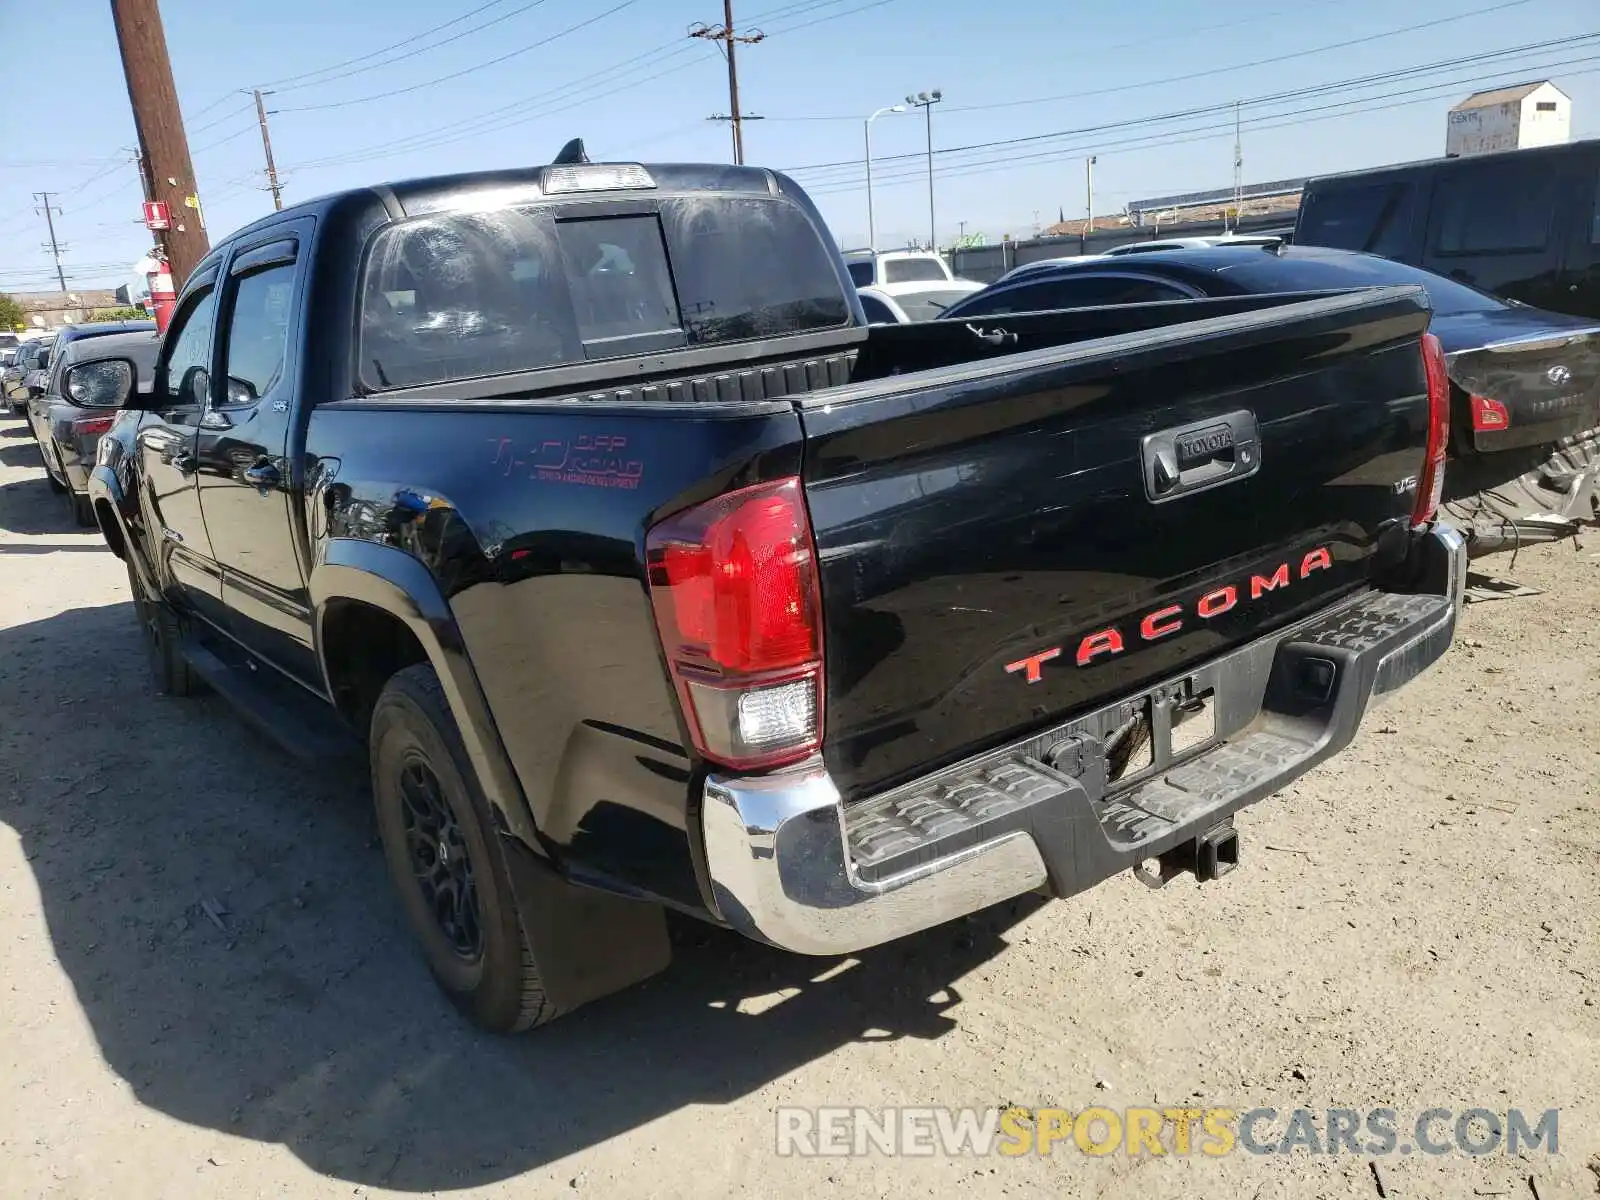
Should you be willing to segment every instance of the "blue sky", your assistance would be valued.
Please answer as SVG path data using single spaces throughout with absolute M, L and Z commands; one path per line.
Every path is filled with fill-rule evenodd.
M 1085 212 L 1084 155 L 1095 153 L 1096 214 L 1115 212 L 1132 199 L 1232 184 L 1232 103 L 1241 100 L 1246 183 L 1441 154 L 1448 106 L 1477 87 L 1550 76 L 1574 98 L 1574 136 L 1600 136 L 1600 37 L 1533 51 L 1518 48 L 1600 32 L 1595 0 L 1238 0 L 1223 6 L 1164 0 L 1078 6 L 1032 0 L 736 0 L 737 25 L 765 30 L 766 40 L 740 50 L 742 107 L 766 119 L 746 125 L 746 161 L 797 172 L 844 245 L 864 244 L 867 224 L 862 165 L 862 117 L 914 90 L 943 89 L 933 117 L 939 238 L 980 231 L 992 240 Z M 705 118 L 728 109 L 725 65 L 714 46 L 684 35 L 698 21 L 720 22 L 720 0 L 162 0 L 162 14 L 210 231 L 216 236 L 270 210 L 249 86 L 269 86 L 273 145 L 289 202 L 349 186 L 439 172 L 545 162 L 569 136 L 583 135 L 594 159 L 728 160 L 728 127 Z M 0 45 L 28 47 L 0 118 L 0 291 L 50 287 L 51 265 L 30 192 L 58 192 L 70 286 L 117 284 L 149 242 L 138 223 L 140 194 L 129 152 L 135 141 L 107 0 L 49 0 L 49 18 L 22 0 L 0 0 Z M 872 128 L 879 243 L 928 237 L 924 121 L 913 113 L 881 117 Z

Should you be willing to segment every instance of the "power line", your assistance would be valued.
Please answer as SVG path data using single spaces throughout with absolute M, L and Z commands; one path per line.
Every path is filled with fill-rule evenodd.
M 300 74 L 264 82 L 261 87 L 279 90 L 291 90 L 291 85 L 299 85 L 301 81 L 317 76 L 341 71 L 355 64 L 366 62 L 395 50 L 415 43 L 450 26 L 462 23 L 487 10 L 505 2 L 505 0 L 488 0 L 490 1 L 440 24 L 429 28 L 400 41 L 370 52 Z
M 982 111 L 1114 94 L 1160 84 L 1165 85 L 1195 80 L 1266 65 L 1270 65 L 1364 44 L 1431 28 L 1468 18 L 1526 5 L 1534 0 L 1504 0 L 1494 5 L 1360 37 L 1279 55 L 1275 55 L 1228 66 L 1211 68 L 1179 75 L 1048 97 L 967 106 L 959 111 Z
M 341 70 L 336 78 L 340 82 L 359 74 L 382 69 L 422 54 L 431 54 L 439 48 L 475 34 L 541 6 L 549 0 L 532 0 L 522 6 L 493 18 L 481 24 L 398 55 L 349 70 Z M 306 82 L 274 86 L 274 91 L 291 91 L 326 85 L 336 79 L 322 79 Z
M 619 4 L 537 41 L 481 63 L 413 85 L 340 101 L 282 108 L 278 111 L 283 113 L 321 111 L 351 106 L 411 93 L 494 66 L 547 45 L 597 23 L 602 20 L 637 4 L 640 0 L 623 0 Z
M 777 28 L 772 31 L 773 36 L 797 32 L 827 22 L 878 8 L 894 1 L 892 0 L 872 0 L 872 2 L 850 9 L 799 24 Z
M 671 43 L 508 105 L 402 138 L 297 165 L 300 170 L 316 169 L 374 161 L 401 153 L 419 151 L 497 132 L 589 102 L 594 97 L 583 94 L 610 91 L 614 76 L 630 67 L 659 66 L 674 58 L 682 58 L 692 48 L 676 40 Z M 703 59 L 698 58 L 676 63 L 652 74 L 634 77 L 635 86 L 701 63 Z M 567 98 L 569 102 L 558 107 L 516 114 L 556 95 Z
M 633 72 L 627 86 L 634 88 L 700 64 L 699 58 L 663 65 L 684 57 L 689 47 L 675 40 L 506 105 L 454 121 L 398 139 L 294 165 L 296 170 L 317 170 L 376 161 L 497 133 L 582 106 L 594 97 L 578 94 L 608 92 L 617 77 Z M 560 96 L 565 102 L 553 108 L 538 108 L 542 102 Z M 637 71 L 649 65 L 664 68 L 639 77 Z M 836 18 L 851 15 L 846 12 L 832 15 Z
M 1211 125 L 1159 132 L 1128 139 L 1055 148 L 1023 155 L 1009 155 L 983 160 L 973 160 L 943 171 L 947 178 L 987 172 L 1000 165 L 1014 165 L 1076 157 L 1087 153 L 1108 154 L 1153 149 L 1232 137 L 1235 129 L 1231 118 Z M 1434 101 L 1462 86 L 1461 80 L 1436 82 L 1394 93 L 1346 99 L 1284 113 L 1264 114 L 1245 122 L 1246 126 L 1261 132 Z M 883 177 L 874 171 L 874 186 L 919 183 L 920 171 L 910 165 Z M 812 196 L 846 194 L 860 189 L 854 181 L 839 181 L 807 187 Z M 1551 66 L 1579 65 L 1600 62 L 1600 56 L 1588 56 Z M 1587 70 L 1568 72 L 1572 77 L 1591 74 L 1600 69 L 1593 66 Z
M 1498 59 L 1512 59 L 1564 47 L 1570 47 L 1600 38 L 1600 32 L 1561 38 L 1404 68 L 1252 97 L 1237 101 L 1247 107 L 1399 80 L 1403 78 L 1457 69 L 1470 65 L 1482 65 Z M 1018 146 L 1231 110 L 1236 102 L 1228 101 L 1144 117 L 1127 119 L 1089 126 L 938 149 L 935 154 L 943 156 L 986 151 L 1003 146 Z M 858 158 L 784 168 L 786 173 L 800 175 L 859 171 L 863 165 Z M 878 163 L 906 162 L 924 157 L 919 152 L 879 157 Z

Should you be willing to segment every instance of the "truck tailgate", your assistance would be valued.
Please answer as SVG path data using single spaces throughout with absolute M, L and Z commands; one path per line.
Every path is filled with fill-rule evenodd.
M 1380 528 L 1409 513 L 1426 437 L 1427 397 L 1419 343 L 1429 315 L 1420 289 L 1387 287 L 1115 337 L 818 393 L 804 403 L 806 493 L 821 566 L 827 677 L 825 757 L 847 801 L 1167 678 L 1323 606 L 1365 583 Z

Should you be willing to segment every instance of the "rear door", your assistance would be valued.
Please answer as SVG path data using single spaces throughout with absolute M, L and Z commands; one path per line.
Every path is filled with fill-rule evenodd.
M 1326 299 L 911 375 L 821 393 L 804 405 L 806 491 L 821 566 L 827 670 L 826 757 L 847 796 L 860 796 L 1137 691 L 1317 609 L 1365 582 L 1379 529 L 1409 513 L 1425 435 L 1427 400 L 1419 343 L 1428 316 L 1420 289 L 1391 289 Z M 1215 480 L 1213 486 L 1174 492 L 1153 472 L 1165 456 L 1184 478 Z
M 314 685 L 317 677 L 301 538 L 295 515 L 296 470 L 287 457 L 291 423 L 298 408 L 299 378 L 287 367 L 298 360 L 299 322 L 294 318 L 302 302 L 313 218 L 278 224 L 237 245 L 220 289 L 219 376 L 195 435 L 199 502 L 221 578 L 229 632 L 246 646 L 304 682 Z
M 1437 273 L 1507 298 L 1559 312 L 1565 307 L 1558 283 L 1563 240 L 1558 222 L 1562 192 L 1562 162 L 1549 155 L 1507 155 L 1472 163 L 1452 164 L 1438 171 L 1431 205 L 1423 266 Z
M 158 579 L 193 611 L 215 624 L 223 624 L 220 575 L 201 514 L 196 483 L 196 438 L 212 384 L 218 270 L 214 266 L 192 277 L 179 301 L 155 367 L 149 414 L 135 438 L 141 483 L 140 500 Z

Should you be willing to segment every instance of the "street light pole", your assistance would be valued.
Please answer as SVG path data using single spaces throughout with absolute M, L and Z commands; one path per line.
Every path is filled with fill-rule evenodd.
M 932 106 L 942 100 L 942 90 L 935 89 L 930 92 L 922 92 L 906 96 L 907 105 L 922 108 L 925 114 L 927 149 L 928 194 L 930 227 L 930 251 L 937 252 L 937 246 L 934 201 L 934 165 L 931 123 Z
M 905 105 L 893 105 L 878 109 L 864 120 L 864 133 L 867 201 L 869 226 L 868 249 L 875 252 L 876 248 L 875 220 L 873 196 L 871 136 L 870 131 L 872 122 L 880 116 L 892 113 L 900 113 L 906 111 Z

